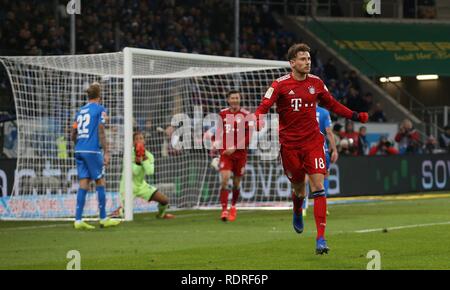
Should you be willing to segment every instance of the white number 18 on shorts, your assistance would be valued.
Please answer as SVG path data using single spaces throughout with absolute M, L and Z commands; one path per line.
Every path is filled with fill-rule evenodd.
M 315 168 L 317 169 L 321 168 L 319 169 L 324 169 L 325 167 L 325 163 L 323 159 L 324 158 L 315 158 Z

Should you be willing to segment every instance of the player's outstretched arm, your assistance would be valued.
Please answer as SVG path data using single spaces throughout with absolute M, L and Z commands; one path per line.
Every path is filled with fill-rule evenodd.
M 368 112 L 358 112 L 350 110 L 349 108 L 336 101 L 328 91 L 323 84 L 323 90 L 318 94 L 318 98 L 320 102 L 320 105 L 342 117 L 363 123 L 366 123 L 368 120 Z
M 267 114 L 270 109 L 277 100 L 278 98 L 278 82 L 274 81 L 271 86 L 266 92 L 260 104 L 256 110 L 255 113 L 256 129 L 259 131 L 263 126 L 264 128 L 264 121 L 261 117 L 266 114 Z

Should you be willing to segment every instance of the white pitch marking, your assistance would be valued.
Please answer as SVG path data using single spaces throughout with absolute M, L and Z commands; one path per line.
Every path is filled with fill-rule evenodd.
M 66 224 L 55 224 L 49 225 L 33 226 L 15 227 L 10 227 L 1 229 L 0 232 L 4 231 L 5 232 L 11 230 L 23 230 L 36 229 L 49 228 L 64 227 L 62 226 L 66 227 L 68 226 L 67 222 Z
M 450 221 L 446 222 L 437 223 L 419 224 L 411 225 L 392 227 L 387 228 L 383 228 L 367 229 L 354 231 L 354 233 L 367 233 L 381 231 L 385 229 L 389 231 L 396 230 L 412 228 L 427 227 L 431 226 L 444 225 L 449 225 L 450 223 Z

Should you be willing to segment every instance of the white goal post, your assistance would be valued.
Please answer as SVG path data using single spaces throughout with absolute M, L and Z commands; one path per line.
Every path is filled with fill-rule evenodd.
M 0 204 L 0 219 L 35 219 L 42 220 L 72 218 L 74 214 L 77 186 L 73 150 L 67 137 L 67 130 L 76 110 L 86 102 L 84 91 L 87 84 L 98 81 L 102 84 L 102 99 L 110 118 L 108 137 L 112 152 L 111 164 L 107 170 L 107 210 L 111 211 L 120 204 L 119 184 L 123 172 L 125 183 L 125 220 L 132 221 L 134 212 L 143 212 L 155 210 L 154 204 L 134 198 L 132 192 L 132 136 L 134 130 L 142 131 L 145 135 L 147 148 L 155 155 L 155 175 L 148 181 L 168 195 L 174 208 L 189 208 L 210 207 L 218 205 L 218 173 L 209 166 L 212 157 L 207 149 L 177 149 L 174 143 L 177 128 L 174 116 L 181 115 L 193 118 L 200 107 L 202 116 L 212 113 L 217 113 L 226 106 L 226 92 L 235 88 L 243 93 L 243 108 L 254 111 L 271 82 L 289 71 L 289 62 L 201 55 L 132 48 L 125 48 L 123 52 L 89 55 L 18 57 L 0 57 L 0 62 L 6 67 L 12 87 L 17 112 L 18 134 L 18 158 L 14 192 L 3 198 Z M 277 159 L 261 163 L 255 159 L 249 166 L 249 177 L 244 177 L 241 202 L 242 206 L 276 205 L 289 200 L 290 183 L 284 177 Z M 97 216 L 97 211 L 95 194 L 89 194 L 86 204 L 85 216 Z M 203 134 L 211 128 L 194 120 L 191 126 L 200 126 Z M 253 150 L 248 158 L 256 155 L 257 150 Z M 196 139 L 194 135 L 193 144 L 204 141 Z

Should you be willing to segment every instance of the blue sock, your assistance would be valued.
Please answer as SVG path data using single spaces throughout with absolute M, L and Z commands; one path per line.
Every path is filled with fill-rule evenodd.
M 325 196 L 328 197 L 328 194 L 329 182 L 328 178 L 325 178 L 324 180 L 324 184 Z
M 81 221 L 82 219 L 83 209 L 84 209 L 87 191 L 87 190 L 79 188 L 78 191 L 77 196 L 76 215 L 76 221 Z
M 100 215 L 100 219 L 105 219 L 106 217 L 106 204 L 105 187 L 103 186 L 97 186 L 96 188 L 98 195 L 98 200 Z

